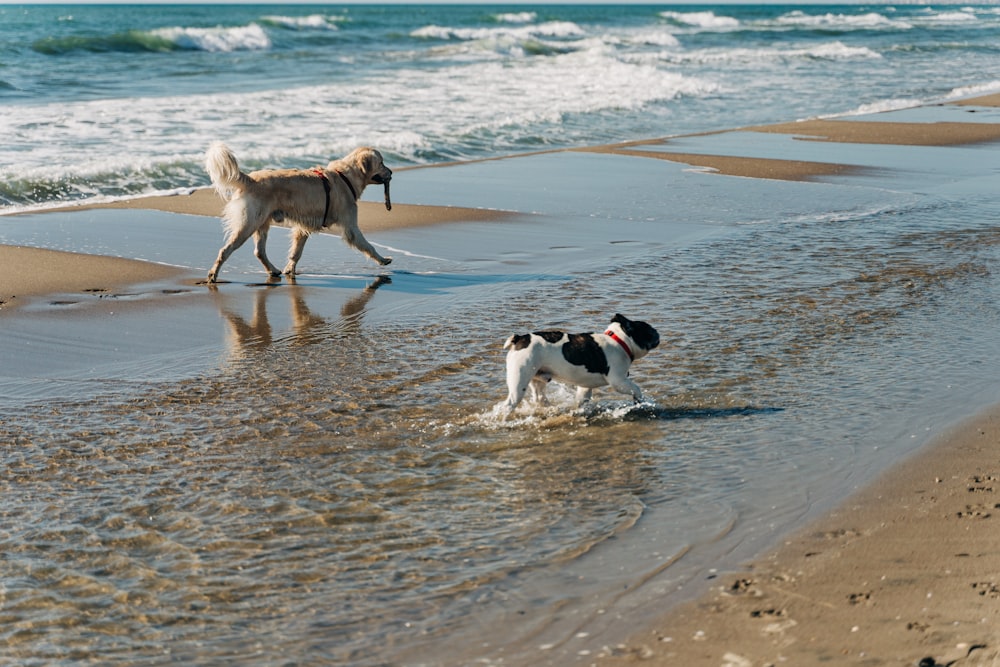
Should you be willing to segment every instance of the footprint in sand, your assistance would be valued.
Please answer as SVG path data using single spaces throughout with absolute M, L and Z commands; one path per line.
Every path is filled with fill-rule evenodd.
M 965 510 L 957 512 L 956 514 L 958 518 L 986 519 L 991 517 L 991 510 L 994 509 L 1000 508 L 1000 503 L 991 506 L 984 504 L 966 505 Z
M 971 485 L 967 488 L 970 493 L 994 493 L 994 482 L 998 481 L 997 477 L 993 475 L 975 475 L 970 478 Z
M 974 591 L 975 591 L 981 596 L 993 599 L 1000 598 L 1000 586 L 993 582 L 976 582 L 971 585 Z
M 870 607 L 873 603 L 871 602 L 872 594 L 871 592 L 863 592 L 851 594 L 848 597 L 849 604 L 854 605 L 864 604 Z

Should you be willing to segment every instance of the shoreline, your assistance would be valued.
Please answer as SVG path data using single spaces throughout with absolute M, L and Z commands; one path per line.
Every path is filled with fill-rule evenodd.
M 664 614 L 600 660 L 602 667 L 689 665 L 725 665 L 730 667 L 827 664 L 953 666 L 991 665 L 1000 659 L 1000 541 L 993 522 L 1000 520 L 1000 453 L 994 451 L 1000 438 L 1000 404 L 950 427 L 816 521 L 786 537 L 778 547 L 748 562 L 743 569 L 719 574 L 709 592 Z
M 667 611 L 649 610 L 650 617 L 632 619 L 637 631 L 628 641 L 591 658 L 601 665 L 726 665 L 730 667 L 787 664 L 916 664 L 928 657 L 933 665 L 976 665 L 1000 658 L 1000 632 L 990 630 L 1000 622 L 1000 540 L 988 532 L 1000 512 L 1000 457 L 990 451 L 1000 439 L 1000 405 L 943 433 L 837 506 L 832 512 L 782 540 L 782 544 L 738 570 L 719 573 L 694 600 Z M 145 261 L 0 244 L 0 311 L 15 311 L 23 302 L 49 295 L 88 292 L 190 276 L 193 270 Z M 1000 123 L 910 123 L 855 121 L 848 118 L 735 130 L 791 134 L 790 140 L 944 146 L 1000 140 Z M 864 166 L 669 150 L 676 137 L 562 151 L 672 161 L 723 175 L 763 179 L 808 180 L 866 173 Z M 533 212 L 400 203 L 388 214 L 379 203 L 361 202 L 361 228 L 367 232 L 531 216 Z M 221 202 L 209 187 L 184 195 L 154 196 L 30 212 L 40 216 L 55 212 L 109 209 L 146 210 L 214 217 L 221 211 Z M 1000 107 L 1000 94 L 951 104 Z M 516 161 L 521 155 L 495 159 Z

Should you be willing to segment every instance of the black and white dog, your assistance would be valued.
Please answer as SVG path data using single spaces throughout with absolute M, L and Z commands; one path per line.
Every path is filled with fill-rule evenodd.
M 530 385 L 533 401 L 544 404 L 544 395 L 548 382 L 554 379 L 577 387 L 576 394 L 577 406 L 590 400 L 593 388 L 609 385 L 619 392 L 632 395 L 637 403 L 643 400 L 642 390 L 627 376 L 631 363 L 659 345 L 660 340 L 658 332 L 646 322 L 629 320 L 617 313 L 604 333 L 569 334 L 561 331 L 545 331 L 510 336 L 504 344 L 503 348 L 509 350 L 506 357 L 508 398 L 501 406 L 505 420 L 516 409 Z

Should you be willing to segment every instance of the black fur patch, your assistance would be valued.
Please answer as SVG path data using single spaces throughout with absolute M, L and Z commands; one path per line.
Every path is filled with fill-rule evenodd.
M 641 321 L 632 321 L 617 313 L 611 321 L 620 324 L 627 335 L 638 345 L 645 350 L 651 350 L 657 347 L 661 341 L 658 332 L 650 325 Z
M 530 334 L 524 334 L 520 335 L 513 335 L 513 348 L 517 350 L 521 350 L 529 346 L 531 341 L 531 337 Z
M 572 364 L 585 367 L 589 372 L 603 375 L 607 375 L 610 369 L 605 354 L 591 334 L 569 334 L 569 340 L 562 347 L 562 352 L 565 359 Z
M 565 335 L 564 332 L 558 331 L 542 331 L 534 333 L 545 340 L 549 343 L 554 344 L 560 341 L 563 337 Z

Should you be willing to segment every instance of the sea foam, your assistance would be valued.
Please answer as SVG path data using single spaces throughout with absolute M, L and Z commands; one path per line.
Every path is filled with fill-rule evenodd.
M 877 12 L 870 12 L 863 14 L 839 14 L 829 13 L 817 15 L 806 13 L 800 10 L 796 10 L 783 15 L 774 21 L 775 25 L 783 27 L 795 27 L 826 30 L 881 29 L 900 30 L 912 29 L 912 24 L 903 20 L 891 19 Z
M 525 11 L 523 12 L 519 12 L 501 13 L 494 16 L 494 17 L 497 22 L 508 23 L 531 23 L 537 19 L 537 12 Z
M 720 16 L 711 11 L 689 12 L 663 11 L 659 15 L 663 18 L 677 25 L 694 27 L 708 30 L 736 28 L 740 26 L 740 20 L 726 16 Z
M 271 41 L 266 32 L 259 24 L 254 23 L 246 26 L 223 28 L 207 28 L 175 27 L 152 30 L 150 34 L 170 42 L 182 49 L 212 52 L 226 52 L 242 50 L 265 50 L 271 47 Z
M 515 27 L 509 26 L 477 28 L 466 28 L 429 25 L 410 32 L 410 37 L 444 40 L 481 40 L 507 36 L 522 39 L 537 37 L 556 37 L 560 38 L 581 37 L 587 33 L 574 22 L 554 21 L 533 25 Z
M 339 30 L 338 24 L 347 20 L 343 17 L 335 17 L 319 14 L 313 14 L 304 17 L 294 16 L 269 15 L 261 18 L 261 22 L 267 25 L 290 30 L 325 30 L 334 31 Z

